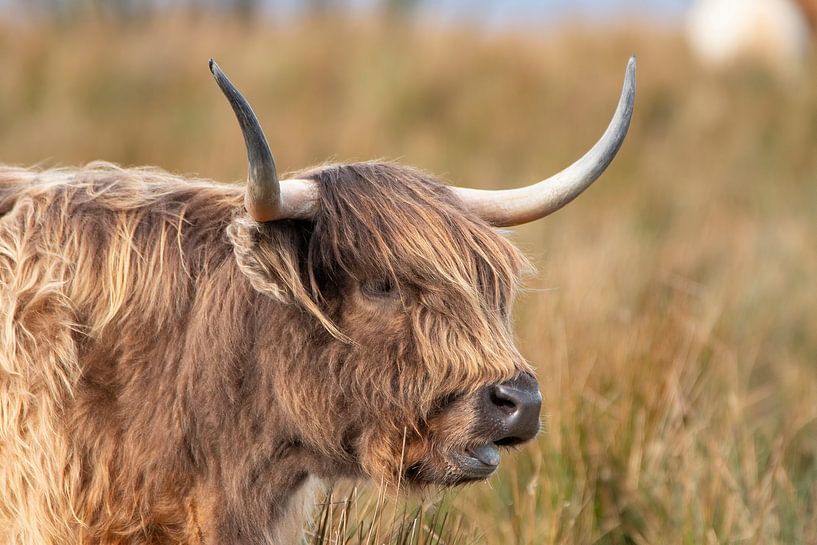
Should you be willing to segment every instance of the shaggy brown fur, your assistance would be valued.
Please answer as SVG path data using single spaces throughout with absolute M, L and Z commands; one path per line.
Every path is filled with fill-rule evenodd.
M 199 180 L 186 180 L 153 169 L 123 169 L 99 162 L 77 170 L 0 169 L 0 544 L 292 543 L 310 480 L 346 476 L 367 476 L 392 482 L 455 484 L 464 480 L 448 456 L 483 441 L 488 431 L 478 425 L 475 391 L 530 371 L 513 346 L 508 311 L 518 275 L 527 264 L 514 247 L 480 220 L 466 213 L 446 186 L 417 170 L 381 163 L 328 166 L 298 175 L 315 179 L 320 187 L 320 210 L 314 222 L 285 221 L 260 224 L 248 218 L 242 207 L 243 188 Z

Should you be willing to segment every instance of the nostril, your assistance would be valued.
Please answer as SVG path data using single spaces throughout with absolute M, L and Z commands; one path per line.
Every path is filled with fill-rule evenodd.
M 516 411 L 518 407 L 518 401 L 509 390 L 501 385 L 493 387 L 490 393 L 490 400 L 492 404 L 510 414 Z
M 487 395 L 483 398 L 486 404 L 487 414 L 498 427 L 492 441 L 496 444 L 509 446 L 522 443 L 534 437 L 539 430 L 539 415 L 541 404 L 541 395 L 534 379 L 524 377 L 489 387 L 485 391 Z

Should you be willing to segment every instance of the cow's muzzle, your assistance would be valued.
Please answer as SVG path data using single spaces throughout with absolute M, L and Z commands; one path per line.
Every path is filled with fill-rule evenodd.
M 522 374 L 510 381 L 497 385 L 489 386 L 483 390 L 481 398 L 483 415 L 490 421 L 490 427 L 493 432 L 492 442 L 499 446 L 510 446 L 523 443 L 535 437 L 539 430 L 539 417 L 542 399 L 536 379 L 528 374 Z
M 517 445 L 533 439 L 539 431 L 539 417 L 542 399 L 536 380 L 532 375 L 522 374 L 507 382 L 484 387 L 477 395 L 477 417 L 474 435 L 478 438 L 469 446 L 461 451 L 453 453 L 450 458 L 460 474 L 459 482 L 467 482 L 486 478 L 496 470 L 500 461 L 500 448 Z

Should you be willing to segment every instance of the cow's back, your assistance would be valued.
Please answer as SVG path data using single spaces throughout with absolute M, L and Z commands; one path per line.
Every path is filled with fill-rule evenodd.
M 191 268 L 206 248 L 208 255 L 226 251 L 214 243 L 233 209 L 240 205 L 240 190 L 207 182 L 189 182 L 158 171 L 120 169 L 112 165 L 93 165 L 85 169 L 44 171 L 0 167 L 0 542 L 24 545 L 74 543 L 82 533 L 76 506 L 91 503 L 82 490 L 82 461 L 65 428 L 65 411 L 73 402 L 84 371 L 83 350 L 139 313 L 129 312 L 127 305 L 142 304 L 140 319 L 158 324 L 158 314 L 169 312 L 166 301 L 184 301 L 171 290 L 182 290 L 191 280 Z M 201 231 L 189 235 L 185 228 L 194 223 Z
M 0 171 L 0 302 L 2 321 L 0 325 L 0 427 L 0 542 L 25 544 L 42 543 L 60 543 L 58 536 L 68 536 L 75 529 L 60 513 L 69 506 L 66 496 L 57 492 L 63 481 L 68 449 L 65 438 L 58 430 L 56 419 L 70 387 L 79 378 L 74 344 L 69 327 L 71 322 L 70 307 L 63 299 L 58 279 L 59 273 L 41 246 L 31 241 L 42 233 L 35 233 L 37 211 L 30 196 L 35 173 L 21 169 L 5 168 Z
M 6 215 L 14 206 L 17 200 L 23 193 L 25 189 L 30 183 L 25 177 L 16 176 L 17 169 L 4 169 L 0 167 L 0 218 Z

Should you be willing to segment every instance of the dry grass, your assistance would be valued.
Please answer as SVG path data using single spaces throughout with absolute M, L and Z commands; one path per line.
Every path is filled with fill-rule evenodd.
M 0 34 L 4 70 L 0 83 L 0 148 L 3 162 L 73 164 L 95 159 L 154 165 L 231 181 L 243 177 L 243 145 L 231 114 L 206 69 L 212 54 L 255 103 L 281 167 L 296 168 L 320 161 L 395 157 L 473 186 L 509 186 L 542 178 L 577 157 L 602 132 L 615 103 L 627 55 L 639 53 L 639 92 L 635 122 L 622 154 L 599 184 L 565 211 L 512 233 L 540 267 L 516 310 L 520 346 L 539 369 L 549 430 L 534 444 L 505 459 L 500 473 L 487 483 L 404 506 L 365 492 L 320 513 L 310 535 L 313 543 L 456 543 L 518 544 L 659 543 L 817 543 L 817 70 L 783 83 L 751 67 L 718 76 L 699 72 L 676 35 L 635 27 L 617 30 L 579 29 L 540 35 L 481 34 L 470 29 L 330 20 L 255 26 L 178 16 L 125 28 L 87 22 L 79 27 L 5 27 Z

